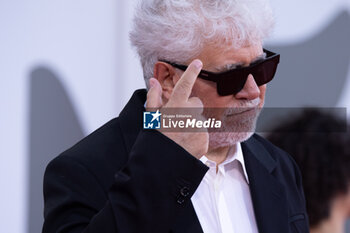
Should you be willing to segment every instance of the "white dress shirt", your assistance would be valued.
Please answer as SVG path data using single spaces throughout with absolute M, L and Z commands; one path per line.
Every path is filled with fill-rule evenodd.
M 204 233 L 258 233 L 255 217 L 252 204 L 249 186 L 249 182 L 246 170 L 242 151 L 240 143 L 238 143 L 230 148 L 226 160 L 219 165 L 217 171 L 215 162 L 210 160 L 206 156 L 202 156 L 201 161 L 209 167 L 209 169 L 191 199 L 195 210 Z

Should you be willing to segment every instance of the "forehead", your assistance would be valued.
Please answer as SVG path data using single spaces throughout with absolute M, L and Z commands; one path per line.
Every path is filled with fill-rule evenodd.
M 237 48 L 217 47 L 209 46 L 205 46 L 198 58 L 203 62 L 203 68 L 211 70 L 216 71 L 223 68 L 228 66 L 226 65 L 248 65 L 264 55 L 263 50 L 261 43 L 257 44 L 250 45 L 236 49 Z

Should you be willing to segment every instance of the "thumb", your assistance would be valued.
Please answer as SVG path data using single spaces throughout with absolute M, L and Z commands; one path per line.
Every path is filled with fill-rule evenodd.
M 162 88 L 160 84 L 157 79 L 153 78 L 152 78 L 149 80 L 150 88 L 148 91 L 147 96 L 146 109 L 154 108 L 155 109 L 162 107 Z

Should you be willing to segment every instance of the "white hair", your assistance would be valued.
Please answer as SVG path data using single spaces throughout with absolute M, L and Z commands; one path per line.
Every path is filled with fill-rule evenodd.
M 221 46 L 239 48 L 249 44 L 260 42 L 267 37 L 271 30 L 274 22 L 272 12 L 268 0 L 141 0 L 136 8 L 133 28 L 130 34 L 130 38 L 132 45 L 136 47 L 143 68 L 144 78 L 148 88 L 148 81 L 153 75 L 153 67 L 158 60 L 162 59 L 184 64 L 200 54 L 204 46 Z

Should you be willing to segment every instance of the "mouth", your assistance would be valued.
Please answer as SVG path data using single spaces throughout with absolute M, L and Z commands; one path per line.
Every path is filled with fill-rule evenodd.
M 257 111 L 258 107 L 248 107 L 246 108 L 239 108 L 235 109 L 229 113 L 225 114 L 226 117 L 230 117 L 244 115 L 249 115 Z

